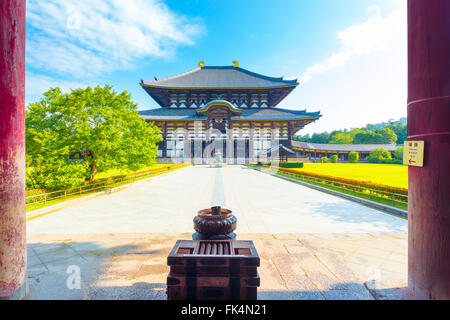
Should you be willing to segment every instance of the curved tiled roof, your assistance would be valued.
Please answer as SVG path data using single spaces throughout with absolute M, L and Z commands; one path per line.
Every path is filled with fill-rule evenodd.
M 229 102 L 225 100 L 212 100 L 202 107 L 197 109 L 197 113 L 199 114 L 208 112 L 208 111 L 211 106 L 218 105 L 226 106 L 229 110 L 230 111 L 233 113 L 241 114 L 242 113 L 242 109 L 241 109 Z
M 257 108 L 253 109 L 249 108 L 250 109 L 239 109 L 243 112 L 238 116 L 232 116 L 231 119 L 254 120 L 289 120 L 306 119 L 317 118 L 321 117 L 320 112 L 306 112 L 306 110 L 292 110 L 277 108 Z M 193 109 L 185 108 L 181 109 L 173 108 L 160 108 L 148 110 L 138 112 L 144 119 L 153 120 L 192 120 L 196 119 L 199 120 L 207 118 L 200 116 L 195 112 L 199 109 Z
M 296 152 L 287 147 L 282 144 L 277 145 L 279 146 L 275 146 L 265 150 L 263 150 L 258 153 L 257 152 L 257 157 L 259 157 L 263 154 L 266 154 L 273 153 L 279 150 L 283 150 L 288 153 L 293 154 L 297 153 Z
M 297 79 L 291 80 L 284 80 L 281 76 L 280 78 L 270 77 L 255 73 L 239 67 L 227 66 L 205 66 L 181 74 L 165 78 L 161 78 L 151 81 L 142 80 L 141 85 L 144 86 L 170 88 L 230 88 L 268 88 L 275 87 L 294 86 L 298 85 Z

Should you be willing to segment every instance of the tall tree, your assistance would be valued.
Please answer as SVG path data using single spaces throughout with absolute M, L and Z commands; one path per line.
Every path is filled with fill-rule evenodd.
M 343 133 L 337 133 L 337 134 L 333 136 L 332 140 L 329 142 L 332 144 L 352 144 L 353 142 L 353 138 L 350 133 L 346 132 L 341 132 Z
M 397 140 L 397 136 L 393 130 L 389 128 L 385 128 L 381 130 L 380 129 L 379 133 L 382 137 L 383 142 L 381 143 L 388 144 L 396 144 Z
M 154 163 L 157 152 L 156 143 L 161 140 L 158 128 L 152 124 L 148 124 L 138 115 L 137 106 L 131 100 L 131 96 L 125 91 L 121 93 L 116 93 L 110 85 L 99 87 L 73 90 L 69 93 L 64 93 L 58 88 L 53 88 L 46 92 L 40 101 L 29 105 L 26 114 L 26 126 L 27 154 L 32 165 L 39 167 L 36 172 L 42 172 L 42 168 L 59 173 L 69 175 L 83 175 L 85 180 L 92 180 L 97 173 L 112 168 L 124 168 L 135 170 Z

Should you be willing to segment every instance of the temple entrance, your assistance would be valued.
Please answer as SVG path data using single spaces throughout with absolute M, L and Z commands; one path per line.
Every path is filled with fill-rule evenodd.
M 193 139 L 188 141 L 185 156 L 185 161 L 190 162 L 193 164 L 211 164 L 211 159 L 215 159 L 216 153 L 220 152 L 222 154 L 223 164 L 237 165 L 249 163 L 251 155 L 250 154 L 250 139 L 230 139 L 218 138 L 216 139 L 207 140 Z

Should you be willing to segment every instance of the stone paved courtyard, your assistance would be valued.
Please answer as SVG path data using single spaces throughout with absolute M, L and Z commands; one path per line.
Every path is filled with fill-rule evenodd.
M 215 205 L 221 205 L 232 210 L 238 219 L 238 233 L 396 233 L 407 233 L 407 221 L 362 205 L 324 193 L 241 166 L 229 166 L 221 169 L 204 166 L 191 166 L 134 186 L 126 190 L 97 198 L 30 221 L 27 223 L 28 234 L 47 233 L 67 233 L 74 234 L 152 232 L 192 232 L 192 219 L 198 210 Z
M 253 240 L 261 258 L 261 265 L 258 270 L 261 280 L 258 299 L 353 299 L 371 300 L 376 299 L 408 299 L 407 286 L 407 235 L 390 234 L 240 234 L 239 239 Z M 74 235 L 37 235 L 29 237 L 28 252 L 30 299 L 166 299 L 166 278 L 169 270 L 166 264 L 166 258 L 177 239 L 189 239 L 191 234 L 124 233 L 118 234 Z M 69 266 L 74 265 L 80 267 L 81 289 L 68 289 L 66 282 L 70 274 L 66 272 Z
M 261 258 L 259 299 L 410 299 L 407 290 L 407 221 L 391 215 L 243 167 L 233 166 L 219 169 L 200 166 L 185 168 L 134 186 L 120 192 L 96 198 L 28 222 L 28 265 L 30 293 L 28 299 L 166 299 L 167 255 L 177 239 L 190 239 L 192 231 L 192 219 L 198 209 L 219 204 L 231 209 L 238 218 L 238 239 L 253 240 Z M 70 274 L 66 272 L 70 266 L 80 267 L 81 289 L 68 289 L 66 282 Z

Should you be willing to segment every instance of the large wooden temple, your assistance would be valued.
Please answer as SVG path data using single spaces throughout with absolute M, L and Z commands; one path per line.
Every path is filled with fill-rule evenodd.
M 320 112 L 308 112 L 304 110 L 290 110 L 277 107 L 282 100 L 299 85 L 298 81 L 265 76 L 240 68 L 235 60 L 234 66 L 204 66 L 201 61 L 198 68 L 184 73 L 166 78 L 157 78 L 151 81 L 142 81 L 141 86 L 161 107 L 140 112 L 140 115 L 149 122 L 154 122 L 160 129 L 163 140 L 159 145 L 158 162 L 180 161 L 196 163 L 207 163 L 219 153 L 224 163 L 235 164 L 245 163 L 253 160 L 266 150 L 283 144 L 283 149 L 290 149 L 293 135 L 306 125 L 320 118 Z

